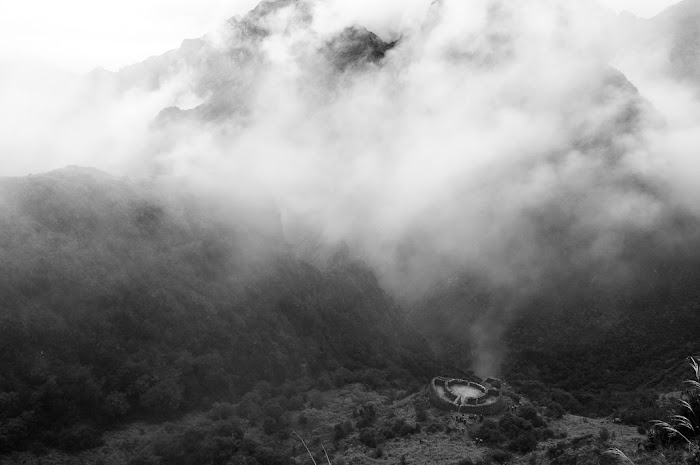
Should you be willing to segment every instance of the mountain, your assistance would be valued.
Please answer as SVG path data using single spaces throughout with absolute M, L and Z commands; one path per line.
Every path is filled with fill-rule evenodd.
M 667 38 L 669 47 L 668 58 L 674 75 L 695 83 L 700 82 L 700 3 L 696 0 L 685 0 L 676 4 L 649 20 L 649 26 L 654 32 L 656 38 Z
M 228 20 L 221 30 L 114 73 L 99 70 L 86 78 L 97 87 L 188 94 L 197 105 L 181 108 L 171 102 L 152 118 L 139 159 L 142 177 L 116 177 L 96 169 L 73 166 L 41 174 L 0 178 L 0 454 L 52 446 L 73 452 L 97 446 L 103 432 L 141 420 L 164 424 L 162 437 L 148 438 L 148 451 L 135 451 L 133 463 L 289 463 L 260 453 L 258 439 L 298 450 L 290 438 L 291 422 L 331 439 L 347 449 L 369 447 L 381 459 L 381 441 L 420 433 L 463 442 L 447 413 L 428 412 L 426 382 L 438 372 L 456 376 L 504 376 L 511 411 L 470 431 L 475 437 L 526 454 L 555 436 L 543 420 L 569 414 L 619 415 L 626 423 L 643 426 L 658 413 L 657 393 L 675 385 L 679 360 L 699 351 L 700 218 L 662 174 L 666 159 L 654 158 L 649 141 L 668 124 L 628 78 L 577 41 L 569 21 L 555 21 L 551 31 L 530 27 L 507 2 L 490 2 L 481 25 L 442 33 L 446 1 L 434 2 L 423 28 L 390 43 L 357 24 L 322 34 L 313 29 L 310 2 L 282 0 L 263 2 L 246 16 Z M 676 81 L 698 82 L 698 2 L 686 0 L 651 20 L 622 16 L 623 45 L 637 53 L 660 41 L 664 68 Z M 306 216 L 290 208 L 311 199 L 323 205 Z M 282 176 L 319 163 L 317 178 Z M 182 146 L 184 171 L 168 170 L 169 155 L 177 166 Z M 318 390 L 333 390 L 327 412 Z M 489 460 L 501 462 L 510 456 L 496 449 Z
M 169 415 L 240 395 L 262 380 L 279 384 L 343 367 L 350 370 L 384 369 L 392 376 L 431 373 L 432 354 L 364 263 L 340 254 L 323 271 L 293 257 L 284 241 L 274 204 L 214 192 L 184 195 L 180 186 L 117 178 L 93 169 L 71 167 L 29 177 L 0 179 L 0 255 L 3 265 L 0 277 L 0 399 L 3 403 L 0 450 L 7 451 L 37 443 L 79 448 L 86 428 L 102 428 L 127 415 Z
M 652 58 L 658 61 L 656 65 L 671 77 L 696 86 L 700 79 L 700 3 L 696 0 L 683 0 L 671 6 L 657 15 L 649 19 L 643 19 L 627 14 L 620 15 L 619 22 L 619 31 L 622 37 L 623 49 L 623 55 L 632 52 L 635 56 L 635 60 L 642 60 Z
M 285 34 L 292 35 L 308 26 L 311 20 L 308 3 L 296 0 L 261 1 L 258 6 L 241 18 L 230 18 L 219 30 L 201 38 L 184 40 L 179 48 L 123 68 L 115 73 L 103 71 L 94 72 L 91 77 L 94 84 L 111 85 L 119 89 L 141 88 L 155 90 L 184 79 L 186 87 L 202 101 L 193 108 L 185 110 L 175 107 L 166 108 L 157 118 L 157 122 L 166 123 L 184 119 L 190 121 L 218 122 L 230 120 L 244 123 L 256 94 L 256 87 L 269 70 L 264 48 L 266 40 L 279 31 L 273 31 L 276 15 L 283 15 L 288 25 Z M 354 25 L 326 37 L 312 37 L 319 42 L 317 51 L 312 46 L 308 51 L 315 74 L 327 68 L 338 74 L 361 68 L 365 65 L 379 62 L 396 43 L 385 43 L 378 36 L 359 25 Z M 327 84 L 332 78 L 318 74 L 317 79 Z
M 700 308 L 700 294 L 694 284 L 700 277 L 700 257 L 697 252 L 700 241 L 697 221 L 681 217 L 669 218 L 669 230 L 649 235 L 640 235 L 633 231 L 624 232 L 624 263 L 617 257 L 604 257 L 598 264 L 574 265 L 576 258 L 567 254 L 565 245 L 550 247 L 546 253 L 560 255 L 562 263 L 548 274 L 546 280 L 535 286 L 520 288 L 491 282 L 474 271 L 465 272 L 444 283 L 415 304 L 412 311 L 413 322 L 431 341 L 438 354 L 483 373 L 494 372 L 500 364 L 502 377 L 531 395 L 547 396 L 548 391 L 559 388 L 573 395 L 576 400 L 567 410 L 594 415 L 608 415 L 616 409 L 626 409 L 628 392 L 664 389 L 677 382 L 677 377 L 659 377 L 660 373 L 676 370 L 685 355 L 700 352 L 698 312 Z M 664 236 L 672 230 L 685 236 L 682 242 L 670 245 Z M 568 236 L 559 228 L 559 241 Z M 623 275 L 619 274 L 620 266 L 628 270 Z
M 602 328 L 612 327 L 608 315 L 633 311 L 619 309 L 620 294 L 631 295 L 639 290 L 637 280 L 643 280 L 666 259 L 662 255 L 648 258 L 640 252 L 668 248 L 667 237 L 679 234 L 692 245 L 697 238 L 688 237 L 695 221 L 684 212 L 671 208 L 665 217 L 672 224 L 671 231 L 639 232 L 634 225 L 615 225 L 601 232 L 577 223 L 596 207 L 599 197 L 585 185 L 565 187 L 559 196 L 512 219 L 513 237 L 507 235 L 506 246 L 517 252 L 504 263 L 520 271 L 535 263 L 541 276 L 528 282 L 504 285 L 493 282 L 470 264 L 450 264 L 435 283 L 430 278 L 398 275 L 420 298 L 411 311 L 414 324 L 430 337 L 436 350 L 461 360 L 465 369 L 476 363 L 480 353 L 490 354 L 472 328 L 488 328 L 486 340 L 495 340 L 493 350 L 502 353 L 500 337 L 528 322 L 544 318 L 572 318 L 580 312 L 574 303 L 566 304 L 567 311 L 560 310 L 560 299 L 553 299 L 552 292 L 583 297 L 604 293 L 603 302 L 615 308 L 598 322 Z M 278 34 L 291 41 L 298 37 L 309 39 L 302 53 L 303 75 L 333 95 L 334 86 L 342 86 L 343 77 L 381 66 L 386 56 L 397 44 L 387 43 L 360 26 L 353 26 L 323 38 L 306 31 L 312 19 L 308 4 L 297 0 L 262 2 L 243 18 L 231 18 L 218 33 L 183 42 L 180 48 L 112 73 L 101 74 L 95 79 L 112 81 L 119 87 L 143 86 L 156 89 L 186 75 L 187 85 L 202 101 L 194 109 L 164 108 L 154 120 L 154 132 L 162 131 L 167 140 L 170 128 L 178 129 L 180 123 L 222 123 L 225 131 L 248 125 L 257 90 L 269 72 L 266 40 Z M 654 110 L 620 71 L 596 62 L 588 78 L 568 98 L 561 115 L 565 144 L 544 156 L 544 164 L 554 171 L 565 169 L 573 152 L 606 168 L 598 181 L 601 192 L 646 199 L 652 204 L 671 203 L 663 189 L 637 172 L 629 172 L 624 156 L 628 141 L 641 139 L 647 127 L 658 124 Z M 495 30 L 466 53 L 454 55 L 472 64 L 474 70 L 507 65 L 514 52 L 516 35 L 506 32 L 512 21 L 508 8 L 493 8 L 488 11 L 487 20 Z M 266 222 L 276 225 L 269 242 L 243 247 L 247 249 L 279 250 L 286 239 L 299 261 L 307 259 L 320 269 L 336 249 L 320 243 L 317 230 L 290 235 L 291 226 L 272 219 Z M 692 23 L 683 19 L 693 15 L 698 2 L 686 0 L 649 21 L 626 17 L 627 29 L 649 41 L 649 34 L 671 37 L 679 44 L 692 32 Z M 400 260 L 422 263 L 437 262 L 434 250 L 419 239 L 432 236 L 431 225 L 419 222 L 399 240 L 396 249 L 409 255 Z M 622 249 L 588 264 L 589 252 L 611 237 L 622 237 Z M 460 201 L 453 205 L 433 204 L 424 209 L 423 217 L 459 217 Z M 602 274 L 603 281 L 620 279 L 616 272 L 628 279 L 612 290 L 596 282 L 588 287 L 579 284 Z M 539 162 L 517 167 L 530 174 L 540 167 Z M 533 342 L 529 339 L 514 344 L 514 353 Z M 622 269 L 639 269 L 639 276 L 628 277 Z M 428 15 L 436 15 L 444 2 L 436 2 Z M 535 302 L 546 302 L 541 313 L 534 311 Z M 581 317 L 581 324 L 591 324 L 589 317 Z M 467 198 L 468 192 L 457 192 L 454 196 Z M 686 249 L 673 255 L 686 258 Z M 690 39 L 688 50 L 698 50 Z M 528 292 L 520 292 L 519 286 L 528 286 Z M 532 248 L 522 257 L 520 250 Z M 427 29 L 438 27 L 428 21 Z M 576 335 L 582 328 L 572 326 Z

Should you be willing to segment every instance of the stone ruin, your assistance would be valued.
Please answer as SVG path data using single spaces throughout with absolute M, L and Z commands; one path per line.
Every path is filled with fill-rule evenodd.
M 436 408 L 464 413 L 491 415 L 500 412 L 504 407 L 504 402 L 501 395 L 501 381 L 495 378 L 487 378 L 482 382 L 439 376 L 432 379 L 430 393 L 430 401 Z

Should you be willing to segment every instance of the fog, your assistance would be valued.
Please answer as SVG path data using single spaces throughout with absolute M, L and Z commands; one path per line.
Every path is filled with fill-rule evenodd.
M 421 1 L 383 3 L 334 1 L 292 2 L 222 26 L 194 45 L 196 52 L 176 52 L 166 60 L 112 74 L 104 71 L 81 76 L 20 67 L 0 71 L 0 125 L 0 153 L 5 154 L 2 175 L 20 175 L 74 164 L 94 166 L 116 174 L 148 179 L 175 177 L 187 179 L 192 186 L 220 186 L 272 198 L 280 210 L 289 242 L 308 260 L 321 260 L 325 251 L 343 244 L 376 269 L 384 287 L 410 306 L 437 285 L 469 269 L 498 286 L 533 293 L 564 268 L 600 268 L 599 279 L 619 282 L 634 273 L 623 256 L 625 234 L 630 231 L 663 234 L 670 214 L 680 211 L 698 215 L 696 149 L 700 118 L 697 89 L 668 70 L 668 44 L 660 42 L 641 50 L 635 42 L 640 37 L 603 6 L 574 1 L 530 0 L 519 2 L 445 0 L 428 5 Z M 365 27 L 387 42 L 398 41 L 380 60 L 355 57 L 345 64 L 343 29 L 357 25 Z M 497 371 L 499 339 L 511 308 L 508 304 L 495 316 L 479 322 L 470 335 L 484 349 L 479 371 Z M 158 112 L 176 106 L 171 119 Z M 672 230 L 668 240 L 679 240 Z

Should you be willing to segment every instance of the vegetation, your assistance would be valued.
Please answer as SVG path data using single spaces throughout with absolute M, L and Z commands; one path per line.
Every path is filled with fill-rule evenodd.
M 685 388 L 675 410 L 666 421 L 657 419 L 652 422 L 653 427 L 649 432 L 649 438 L 647 446 L 652 449 L 658 446 L 668 446 L 680 444 L 688 449 L 687 463 L 700 463 L 700 418 L 696 412 L 700 412 L 700 367 L 696 358 L 690 357 L 690 365 L 693 371 L 693 377 L 685 382 Z
M 416 393 L 433 375 L 443 371 L 427 345 L 366 265 L 341 250 L 320 268 L 292 256 L 279 233 L 274 211 L 253 214 L 233 207 L 202 206 L 201 199 L 166 196 L 159 191 L 88 170 L 70 169 L 19 180 L 1 179 L 0 252 L 4 264 L 0 276 L 0 456 L 30 450 L 40 454 L 55 448 L 74 454 L 103 445 L 106 432 L 138 422 L 160 426 L 132 443 L 127 455 L 133 464 L 287 463 L 300 452 L 291 431 L 311 432 L 308 444 L 313 451 L 329 446 L 331 455 L 358 448 L 376 459 L 392 454 L 392 442 L 461 434 Z M 691 291 L 668 307 L 669 325 L 654 330 L 654 309 L 646 306 L 631 316 L 623 311 L 618 318 L 628 322 L 629 335 L 597 330 L 584 341 L 573 340 L 572 333 L 582 329 L 587 312 L 560 314 L 529 308 L 505 331 L 510 350 L 506 365 L 510 397 L 520 408 L 471 427 L 470 433 L 490 448 L 483 463 L 501 463 L 515 456 L 534 456 L 537 445 L 555 437 L 550 425 L 568 413 L 611 415 L 647 431 L 649 420 L 664 416 L 657 390 L 677 374 L 667 360 L 683 349 L 694 350 L 699 327 L 692 317 Z M 698 450 L 698 367 L 696 371 L 672 417 L 650 429 L 647 447 L 684 448 L 686 459 Z M 384 397 L 358 401 L 346 415 L 323 420 L 332 393 L 357 384 Z M 603 427 L 590 440 L 605 448 L 615 445 L 614 433 Z M 412 395 L 401 416 L 390 415 L 385 405 Z M 653 354 L 639 350 L 643 337 L 661 349 Z M 552 449 L 551 460 L 566 457 L 567 446 Z M 559 334 L 563 334 L 541 342 L 543 333 Z
M 604 257 L 603 264 L 588 267 L 559 264 L 559 272 L 547 276 L 538 288 L 527 290 L 504 288 L 473 272 L 467 271 L 445 283 L 415 305 L 411 314 L 414 324 L 428 336 L 440 355 L 468 366 L 475 362 L 474 356 L 483 350 L 505 355 L 501 374 L 516 391 L 551 410 L 548 416 L 555 417 L 565 412 L 582 415 L 619 417 L 627 423 L 641 426 L 664 413 L 656 406 L 658 392 L 672 387 L 680 375 L 677 361 L 690 353 L 700 353 L 700 320 L 697 315 L 700 304 L 700 291 L 694 283 L 699 279 L 699 239 L 695 236 L 672 250 L 661 248 L 665 232 L 655 232 L 640 238 L 630 231 L 625 243 L 626 267 L 635 272 L 623 280 L 600 280 L 606 273 L 600 266 L 615 268 L 620 264 L 612 258 Z M 502 344 L 495 347 L 476 345 L 474 338 L 465 338 L 475 325 L 485 331 L 503 332 Z M 555 247 L 566 246 L 566 235 L 557 243 Z M 694 219 L 687 219 L 688 224 L 697 224 Z
M 537 446 L 538 442 L 554 437 L 554 432 L 547 428 L 547 422 L 532 405 L 523 405 L 514 413 L 505 413 L 498 421 L 488 420 L 484 421 L 474 433 L 475 437 L 486 444 L 494 446 L 505 444 L 509 451 L 519 453 L 527 453 L 533 451 Z
M 646 452 L 657 453 L 653 456 L 639 457 L 646 463 L 650 458 L 652 463 L 675 464 L 700 464 L 700 425 L 696 410 L 700 405 L 700 368 L 695 358 L 689 357 L 690 365 L 693 371 L 693 377 L 685 382 L 685 388 L 678 399 L 675 407 L 666 420 L 654 420 L 650 422 L 652 427 L 647 431 L 647 439 L 643 446 Z M 600 455 L 606 463 L 614 463 L 635 465 L 635 461 L 617 447 L 610 447 Z M 604 427 L 599 434 L 600 445 L 610 446 L 611 433 Z
M 436 369 L 428 347 L 411 328 L 366 265 L 348 257 L 335 257 L 323 272 L 286 252 L 273 212 L 260 207 L 253 214 L 218 199 L 177 198 L 165 200 L 162 193 L 91 170 L 71 168 L 38 176 L 0 180 L 0 253 L 3 262 L 0 284 L 0 453 L 44 445 L 73 451 L 97 446 L 104 430 L 135 419 L 168 420 L 219 401 L 238 401 L 241 417 L 262 420 L 268 433 L 278 432 L 289 420 L 282 412 L 298 409 L 312 386 L 308 379 L 318 377 L 318 390 L 358 381 L 377 389 L 401 379 L 410 382 L 416 376 L 429 376 Z

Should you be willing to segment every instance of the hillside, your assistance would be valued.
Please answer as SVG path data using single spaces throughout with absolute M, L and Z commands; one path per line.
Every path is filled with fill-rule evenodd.
M 332 464 L 361 465 L 393 463 L 448 465 L 502 463 L 505 459 L 510 463 L 598 463 L 606 449 L 617 446 L 635 460 L 649 460 L 649 454 L 637 450 L 638 444 L 646 439 L 635 428 L 614 423 L 609 419 L 593 419 L 567 414 L 559 418 L 536 416 L 535 420 L 546 433 L 548 439 L 524 447 L 502 439 L 500 444 L 495 444 L 484 434 L 495 422 L 505 425 L 514 419 L 509 413 L 490 420 L 469 419 L 464 423 L 455 421 L 454 414 L 437 410 L 424 410 L 425 391 L 412 392 L 393 388 L 368 389 L 360 384 L 354 383 L 338 388 L 311 391 L 306 402 L 281 415 L 285 428 L 278 431 L 269 429 L 264 422 L 236 417 L 236 406 L 218 404 L 206 414 L 190 414 L 177 423 L 153 424 L 138 422 L 120 430 L 108 433 L 102 446 L 76 454 L 54 451 L 44 458 L 55 463 L 70 465 L 103 460 L 107 463 L 166 463 L 173 464 L 222 463 L 226 460 L 236 463 L 277 463 L 281 464 L 312 463 L 306 450 L 297 437 L 286 430 L 293 429 L 306 441 L 318 464 L 325 460 L 324 449 L 328 454 Z M 15 454 L 15 459 L 27 464 L 40 463 L 29 453 Z M 265 444 L 257 449 L 255 458 L 247 456 L 252 444 Z M 374 411 L 372 418 L 366 418 L 358 413 L 362 409 Z M 520 408 L 523 414 L 533 411 L 525 406 Z M 0 457 L 0 464 L 13 463 Z M 504 449 L 505 442 L 516 447 Z
M 2 261 L 0 316 L 0 388 L 3 398 L 1 450 L 22 448 L 36 442 L 76 449 L 91 445 L 89 431 L 95 432 L 125 417 L 143 415 L 171 415 L 240 396 L 261 380 L 279 383 L 344 367 L 352 371 L 379 368 L 398 378 L 430 373 L 432 356 L 368 268 L 350 257 L 339 256 L 322 271 L 288 254 L 273 204 L 251 210 L 250 198 L 243 208 L 227 198 L 178 194 L 177 189 L 116 178 L 95 170 L 72 167 L 44 174 L 0 180 L 1 207 L 0 250 Z
M 178 48 L 114 72 L 102 70 L 52 83 L 51 92 L 23 92 L 35 100 L 2 113 L 24 126 L 9 143 L 7 173 L 88 160 L 86 164 L 0 179 L 0 464 L 283 465 L 309 463 L 305 439 L 318 460 L 336 465 L 431 463 L 455 465 L 608 463 L 614 446 L 641 463 L 699 463 L 700 399 L 683 360 L 700 352 L 700 191 L 696 176 L 697 90 L 700 74 L 700 2 L 685 0 L 648 20 L 577 2 L 435 0 L 415 19 L 405 10 L 395 19 L 362 17 L 361 6 L 309 0 L 271 0 Z M 430 380 L 436 375 L 485 383 L 466 404 L 436 403 Z M 677 412 L 694 417 L 679 426 L 691 439 L 658 422 Z M 19 71 L 11 85 L 24 84 Z

